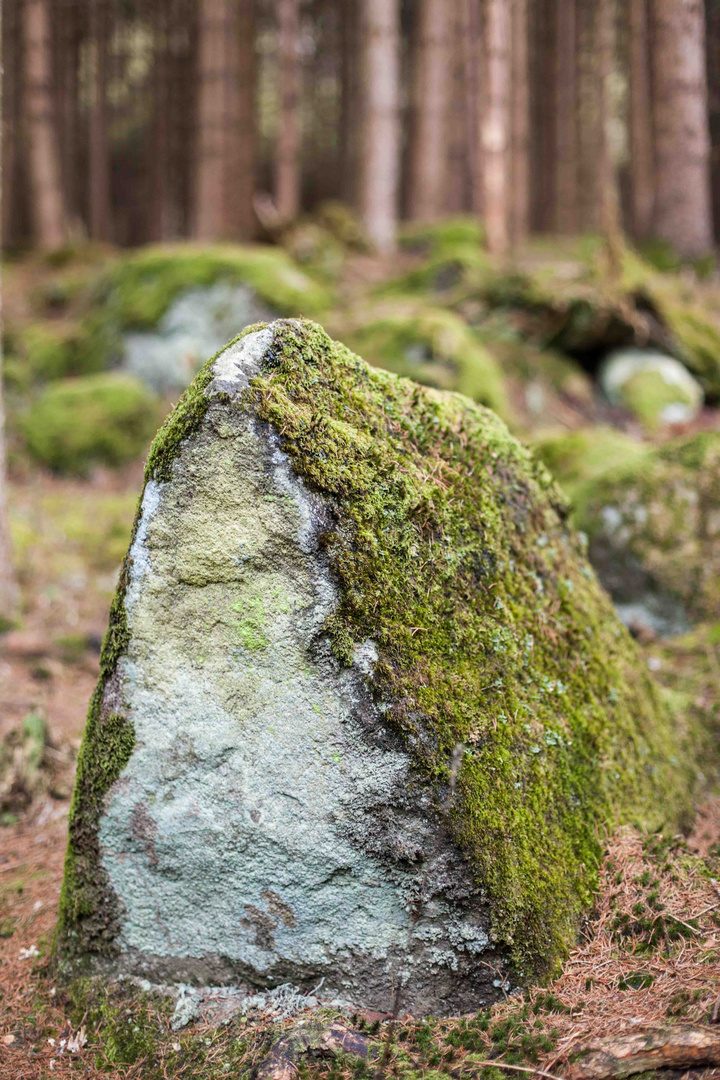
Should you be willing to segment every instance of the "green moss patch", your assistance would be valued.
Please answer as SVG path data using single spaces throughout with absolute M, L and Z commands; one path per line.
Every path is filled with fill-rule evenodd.
M 98 284 L 97 293 L 108 318 L 115 321 L 123 328 L 154 328 L 175 297 L 190 288 L 210 285 L 219 280 L 246 283 L 279 314 L 318 314 L 330 304 L 328 291 L 301 269 L 280 249 L 262 246 L 201 248 L 179 245 L 172 247 L 149 247 L 118 261 Z
M 508 408 L 500 368 L 492 355 L 468 326 L 453 312 L 437 307 L 410 305 L 406 303 L 376 311 L 374 318 L 360 324 L 354 333 L 350 333 L 350 341 L 371 363 L 435 388 L 456 390 L 504 415 Z
M 591 482 L 613 468 L 629 466 L 650 451 L 648 445 L 613 428 L 600 425 L 570 432 L 546 433 L 532 442 L 534 453 L 547 467 L 575 506 L 581 505 L 584 491 Z
M 255 381 L 257 412 L 280 431 L 296 471 L 336 505 L 339 528 L 327 541 L 343 602 L 330 630 L 338 656 L 349 657 L 352 645 L 371 637 L 381 649 L 377 672 L 382 696 L 393 703 L 389 717 L 403 735 L 420 768 L 443 789 L 454 746 L 465 744 L 453 829 L 491 900 L 496 938 L 511 946 L 520 976 L 551 968 L 573 937 L 580 911 L 590 898 L 599 850 L 598 823 L 632 819 L 670 822 L 687 797 L 693 770 L 685 766 L 687 731 L 678 730 L 583 557 L 580 542 L 566 526 L 566 505 L 544 469 L 515 441 L 496 417 L 459 396 L 440 394 L 371 369 L 314 325 L 277 326 L 270 371 Z
M 96 464 L 117 466 L 138 456 L 147 444 L 160 419 L 160 405 L 134 377 L 118 373 L 104 373 L 76 378 L 51 382 L 20 418 L 20 425 L 28 450 L 35 459 L 54 471 L 83 474 Z

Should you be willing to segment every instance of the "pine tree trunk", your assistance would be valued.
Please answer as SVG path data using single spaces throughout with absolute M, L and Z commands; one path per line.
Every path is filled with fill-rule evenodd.
M 577 15 L 576 0 L 558 0 L 556 8 L 556 73 L 555 132 L 556 163 L 555 172 L 555 229 L 562 233 L 574 233 L 578 227 L 578 130 L 577 125 L 578 109 L 577 86 Z
M 469 165 L 466 135 L 467 131 L 466 98 L 464 61 L 463 16 L 462 3 L 452 3 L 451 8 L 452 17 L 450 51 L 450 88 L 448 96 L 447 125 L 448 129 L 447 150 L 447 181 L 445 187 L 444 212 L 452 214 L 460 213 L 469 208 Z
M 199 0 L 199 19 L 198 153 L 196 177 L 194 234 L 199 240 L 248 239 L 253 234 L 254 155 L 254 49 L 252 0 Z
M 578 170 L 577 222 L 578 230 L 598 232 L 602 230 L 602 184 L 603 180 L 599 166 L 604 151 L 605 137 L 603 111 L 603 88 L 600 58 L 602 51 L 600 41 L 601 31 L 598 0 L 576 0 L 577 8 L 578 71 L 577 124 Z
M 708 102 L 705 63 L 705 26 L 702 0 L 652 0 L 654 43 L 653 56 L 656 187 L 654 231 L 682 256 L 696 259 L 712 249 L 712 233 L 709 172 L 709 137 L 707 116 Z
M 279 84 L 280 96 L 279 125 L 275 166 L 275 205 L 281 222 L 290 222 L 297 217 L 300 207 L 300 89 L 301 71 L 298 47 L 300 33 L 299 0 L 277 0 Z
M 710 142 L 710 172 L 714 233 L 716 244 L 720 236 L 720 0 L 706 0 L 707 63 Z
M 90 0 L 89 24 L 93 69 L 91 79 L 90 138 L 89 172 L 90 188 L 90 235 L 94 240 L 105 241 L 109 239 L 110 221 L 109 161 L 108 156 L 106 95 L 107 75 L 107 16 L 104 0 Z
M 488 248 L 492 252 L 503 257 L 509 246 L 509 193 L 508 189 L 510 125 L 511 43 L 511 27 L 510 8 L 507 0 L 487 0 L 486 14 L 487 70 L 487 106 L 482 128 L 482 137 L 484 168 L 484 190 L 485 220 Z
M 340 121 L 339 144 L 341 179 L 340 188 L 342 197 L 347 204 L 354 205 L 357 201 L 358 127 L 358 107 L 359 77 L 358 64 L 359 12 L 357 0 L 341 0 L 340 19 Z
M 360 83 L 363 113 L 360 152 L 359 203 L 361 216 L 369 238 L 378 251 L 386 253 L 394 249 L 396 241 L 398 190 L 400 153 L 399 96 L 399 0 L 362 0 L 361 27 Z
M 19 613 L 20 597 L 13 566 L 7 494 L 7 471 L 4 402 L 3 351 L 2 333 L 0 332 L 0 632 L 13 623 Z M 0 203 L 4 203 L 4 165 L 5 161 L 4 128 L 0 128 Z M 0 57 L 4 52 L 4 24 L 0 17 Z M 4 98 L 4 86 L 0 78 L 0 116 L 3 116 Z M 0 331 L 3 327 L 2 308 L 2 283 L 0 278 Z M 3 231 L 0 235 L 0 250 L 2 250 L 5 235 Z
M 611 132 L 613 117 L 612 80 L 615 68 L 615 0 L 598 0 L 599 61 L 601 84 L 602 143 L 598 166 L 600 176 L 601 220 L 608 253 L 611 275 L 616 276 L 620 271 L 622 240 L 618 183 L 611 139 Z
M 470 193 L 470 208 L 474 214 L 484 215 L 484 171 L 482 137 L 482 118 L 485 112 L 484 45 L 478 0 L 459 0 L 462 24 L 462 37 L 464 56 L 465 109 L 467 128 L 467 146 Z
M 528 0 L 513 0 L 512 13 L 512 143 L 511 164 L 512 186 L 512 205 L 511 212 L 513 245 L 517 247 L 527 236 L 529 225 L 529 47 Z
M 51 82 L 51 54 L 48 0 L 25 0 L 24 9 L 26 114 L 29 149 L 29 174 L 36 245 L 44 250 L 56 249 L 65 244 L 67 223 L 62 190 L 59 157 L 53 114 L 53 98 Z
M 409 217 L 416 220 L 433 220 L 442 214 L 446 178 L 447 112 L 451 56 L 449 36 L 451 28 L 449 8 L 445 0 L 419 0 L 418 27 L 413 68 L 412 95 L 414 120 L 409 169 Z
M 629 108 L 630 149 L 631 157 L 631 188 L 633 233 L 637 239 L 645 238 L 650 232 L 653 213 L 654 189 L 652 121 L 652 109 L 647 0 L 629 0 L 630 97 Z

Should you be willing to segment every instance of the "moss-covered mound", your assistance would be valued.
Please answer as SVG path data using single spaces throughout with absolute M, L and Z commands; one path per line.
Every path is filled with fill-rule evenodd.
M 591 558 L 619 603 L 642 603 L 654 594 L 677 609 L 679 619 L 720 619 L 720 434 L 705 433 L 674 441 L 599 475 L 585 490 L 577 521 L 589 536 Z
M 133 377 L 119 373 L 104 373 L 73 379 L 61 379 L 50 383 L 20 418 L 20 425 L 28 450 L 37 461 L 57 472 L 84 474 L 94 465 L 118 466 L 138 456 L 147 445 L 162 415 L 162 410 L 157 400 Z
M 503 415 L 507 413 L 507 402 L 500 368 L 495 359 L 461 318 L 451 311 L 438 307 L 405 303 L 385 306 L 375 310 L 367 321 L 363 320 L 354 332 L 350 332 L 349 341 L 370 363 L 437 389 L 456 390 Z
M 153 328 L 172 302 L 185 289 L 210 285 L 219 280 L 244 283 L 250 286 L 260 298 L 280 314 L 317 314 L 328 306 L 330 299 L 328 292 L 292 262 L 282 250 L 271 247 L 225 247 L 205 248 L 178 245 L 146 248 L 116 262 L 97 285 L 97 299 L 104 302 L 108 317 L 114 318 L 124 328 Z
M 204 368 L 157 436 L 147 461 L 147 477 L 165 498 L 211 432 L 229 449 L 234 424 L 249 416 L 277 433 L 295 476 L 321 501 L 327 515 L 319 542 L 337 589 L 337 601 L 305 663 L 329 645 L 338 664 L 350 668 L 371 641 L 377 653 L 369 685 L 388 732 L 400 739 L 420 785 L 430 792 L 489 907 L 491 940 L 513 963 L 515 980 L 552 968 L 574 937 L 581 912 L 591 900 L 604 825 L 632 821 L 674 828 L 695 784 L 694 752 L 700 735 L 672 714 L 584 557 L 582 541 L 567 524 L 568 505 L 543 465 L 513 439 L 496 415 L 457 394 L 439 392 L 370 367 L 313 324 L 287 320 L 263 332 L 259 372 L 241 392 L 222 389 L 223 354 Z M 131 758 L 136 734 L 116 676 L 132 636 L 124 598 L 133 563 L 126 561 L 101 659 L 102 678 L 91 704 L 72 808 L 66 876 L 61 905 L 60 943 L 65 954 L 111 952 L 118 930 L 106 892 L 109 883 L 99 860 L 98 830 L 110 787 Z M 272 632 L 257 598 L 237 607 L 240 659 L 260 663 Z M 181 579 L 205 588 L 206 554 L 198 568 L 174 562 Z M 142 825 L 140 845 L 162 859 L 161 834 Z M 173 539 L 165 529 L 157 558 Z M 145 517 L 136 542 L 148 535 Z M 275 602 L 267 589 L 263 607 Z
M 648 445 L 618 430 L 602 425 L 598 425 L 569 432 L 547 432 L 532 440 L 534 453 L 547 467 L 571 501 L 573 508 L 582 507 L 586 490 L 600 476 L 615 468 L 629 466 L 647 453 L 649 449 Z

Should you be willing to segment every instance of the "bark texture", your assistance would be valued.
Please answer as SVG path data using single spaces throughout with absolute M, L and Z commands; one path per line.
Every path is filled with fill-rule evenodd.
M 450 33 L 452 28 L 447 0 L 421 0 L 414 60 L 412 94 L 413 98 L 414 126 L 409 167 L 409 216 L 418 220 L 433 220 L 442 213 L 446 177 L 447 117 L 448 88 L 451 71 Z
M 55 130 L 51 75 L 50 20 L 47 0 L 26 0 L 24 11 L 27 128 L 29 145 L 29 168 L 35 238 L 38 248 L 52 251 L 66 242 L 66 218 L 61 181 L 60 162 Z
M 288 222 L 296 218 L 300 208 L 300 91 L 301 71 L 298 47 L 300 31 L 299 0 L 277 0 L 280 112 L 275 167 L 275 205 L 281 221 Z
M 712 248 L 712 234 L 709 171 L 709 136 L 707 116 L 708 101 L 705 62 L 705 28 L 703 0 L 653 0 L 654 34 L 654 113 L 656 148 L 656 177 L 655 232 L 683 256 L 694 259 L 705 254 Z
M 399 87 L 399 0 L 362 0 L 360 78 L 363 108 L 360 159 L 359 201 L 361 215 L 369 238 L 380 253 L 394 250 L 396 235 L 400 148 L 400 135 L 398 105 Z
M 199 46 L 198 129 L 197 135 L 198 155 L 196 184 L 195 235 L 200 240 L 249 239 L 253 232 L 254 145 L 254 60 L 252 0 L 200 0 Z
M 568 1080 L 620 1080 L 631 1075 L 662 1069 L 692 1069 L 720 1065 L 720 1034 L 717 1030 L 691 1027 L 676 1027 L 634 1032 L 630 1034 L 601 1039 L 589 1045 L 567 1072 Z
M 487 108 L 482 128 L 483 140 L 485 217 L 488 247 L 494 253 L 503 255 L 509 247 L 509 212 L 508 183 L 509 169 L 511 58 L 511 21 L 510 8 L 506 0 L 488 0 L 486 11 L 487 71 Z

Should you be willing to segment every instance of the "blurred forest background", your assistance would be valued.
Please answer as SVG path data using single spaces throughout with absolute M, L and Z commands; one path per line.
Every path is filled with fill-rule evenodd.
M 84 238 L 126 246 L 183 238 L 246 241 L 284 225 L 330 198 L 356 207 L 370 239 L 383 252 L 393 248 L 398 220 L 433 220 L 448 214 L 473 213 L 484 218 L 490 249 L 501 252 L 531 232 L 571 233 L 623 228 L 637 241 L 655 238 L 693 259 L 709 253 L 720 228 L 720 3 L 716 0 L 517 0 L 65 0 L 3 0 L 4 127 L 3 237 L 6 250 L 34 246 L 49 250 Z
M 588 545 L 589 558 L 657 681 L 716 736 L 720 728 L 720 273 L 720 0 L 2 0 L 2 360 L 0 404 L 0 1034 L 0 1079 L 75 1075 L 64 1006 L 42 974 L 56 916 L 74 764 L 120 565 L 126 553 L 149 440 L 201 365 L 247 324 L 279 317 L 311 316 L 370 363 L 488 405 L 552 472 Z M 576 1038 L 622 1028 L 628 1017 L 716 1022 L 720 998 L 716 865 L 701 861 L 720 850 L 720 801 L 708 802 L 670 863 L 654 841 L 625 835 L 601 879 L 600 915 L 548 998 L 547 1017 L 512 1020 L 504 1047 L 520 1061 L 556 1066 Z M 88 1022 L 87 1061 L 118 1076 L 174 1076 L 174 1042 L 160 1040 L 155 1073 L 136 1032 L 115 1043 Z M 457 1052 L 493 1050 L 485 1028 L 411 1037 L 410 1058 L 436 1069 Z M 654 953 L 659 905 L 688 933 Z M 204 1034 L 186 1062 L 224 1053 L 230 1028 Z M 622 934 L 610 928 L 622 878 Z M 717 761 L 707 760 L 708 785 L 718 778 Z

